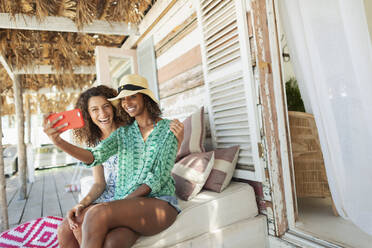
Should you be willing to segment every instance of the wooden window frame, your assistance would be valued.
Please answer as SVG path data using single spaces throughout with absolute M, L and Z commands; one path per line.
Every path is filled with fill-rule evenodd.
M 95 49 L 96 63 L 96 77 L 97 75 L 96 81 L 98 85 L 105 85 L 111 87 L 117 87 L 113 83 L 110 75 L 110 71 L 109 58 L 111 57 L 118 58 L 122 58 L 129 59 L 132 73 L 138 73 L 137 55 L 135 49 L 127 49 L 107 47 L 101 46 L 97 46 Z

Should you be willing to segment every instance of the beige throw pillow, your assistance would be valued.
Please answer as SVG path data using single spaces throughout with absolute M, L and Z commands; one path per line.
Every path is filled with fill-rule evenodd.
M 218 192 L 222 192 L 229 184 L 232 178 L 236 165 L 238 159 L 239 151 L 239 146 L 232 146 L 234 147 L 215 149 L 214 154 L 215 158 L 213 168 L 203 188 L 213 191 Z
M 172 175 L 175 181 L 176 195 L 181 199 L 186 201 L 191 199 L 197 195 L 203 187 L 212 169 L 214 162 L 214 152 L 193 153 L 185 157 L 175 164 L 172 170 Z
M 184 139 L 181 145 L 180 149 L 177 154 L 176 161 L 178 161 L 184 157 L 192 153 L 199 153 L 205 151 L 203 146 L 205 137 L 204 111 L 204 107 L 203 107 L 188 117 L 183 121 L 184 127 Z

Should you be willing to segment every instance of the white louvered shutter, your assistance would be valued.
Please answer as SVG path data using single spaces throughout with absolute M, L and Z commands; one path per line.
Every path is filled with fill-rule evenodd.
M 153 41 L 153 37 L 152 36 L 145 41 L 139 44 L 137 48 L 138 71 L 140 75 L 145 77 L 148 81 L 149 85 L 149 87 L 153 92 L 154 93 L 156 98 L 159 100 L 158 84 L 156 62 L 155 53 Z
M 204 72 L 205 85 L 209 101 L 209 118 L 211 126 L 213 146 L 217 148 L 229 147 L 235 145 L 240 145 L 240 152 L 236 171 L 234 177 L 257 181 L 263 181 L 263 163 L 259 156 L 259 149 L 260 135 L 258 125 L 256 96 L 252 69 L 245 10 L 245 2 L 240 0 L 196 0 L 199 27 L 203 38 L 201 44 Z

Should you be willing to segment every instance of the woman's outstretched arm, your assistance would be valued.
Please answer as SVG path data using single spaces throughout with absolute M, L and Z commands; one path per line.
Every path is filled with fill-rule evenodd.
M 73 157 L 87 164 L 91 164 L 94 160 L 94 158 L 93 154 L 89 151 L 85 149 L 81 148 L 70 143 L 61 138 L 60 135 L 63 132 L 59 130 L 66 126 L 67 126 L 68 123 L 55 127 L 52 126 L 57 122 L 62 119 L 62 116 L 51 122 L 46 118 L 50 115 L 45 115 L 44 118 L 43 125 L 43 129 L 53 143 L 62 150 L 64 151 Z

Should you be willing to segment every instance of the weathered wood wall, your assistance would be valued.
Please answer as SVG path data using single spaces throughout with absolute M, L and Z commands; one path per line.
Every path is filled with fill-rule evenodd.
M 197 29 L 196 20 L 195 8 L 191 2 L 182 0 L 177 2 L 173 7 L 162 19 L 154 29 L 156 29 L 154 36 L 158 73 L 158 80 L 160 99 L 163 112 L 165 117 L 183 119 L 187 116 L 206 104 L 204 94 L 202 64 L 200 48 L 200 35 Z
M 281 143 L 279 131 L 278 116 L 282 114 L 276 107 L 277 103 L 284 100 L 275 97 L 277 84 L 282 84 L 280 76 L 274 77 L 273 72 L 281 66 L 279 62 L 273 60 L 273 54 L 277 53 L 272 44 L 278 42 L 270 26 L 273 18 L 268 16 L 272 11 L 274 1 L 256 0 L 248 1 L 252 7 L 247 15 L 252 62 L 254 78 L 256 84 L 259 120 L 265 152 L 265 179 L 262 183 L 244 180 L 239 180 L 250 184 L 254 187 L 260 212 L 267 216 L 270 235 L 280 236 L 286 231 L 288 224 L 285 215 L 286 211 L 284 198 Z M 160 99 L 163 112 L 165 117 L 183 119 L 202 106 L 207 106 L 204 86 L 200 46 L 201 38 L 195 19 L 195 8 L 192 1 L 179 0 L 174 3 L 166 14 L 161 17 L 147 36 L 153 35 L 155 45 Z M 207 136 L 211 134 L 207 127 Z M 275 56 L 274 60 L 278 60 Z M 207 147 L 211 145 L 207 143 Z
M 197 23 L 196 10 L 192 1 L 178 0 L 171 8 L 156 24 L 148 34 L 141 40 L 146 40 L 149 36 L 153 36 L 155 51 L 157 68 L 159 93 L 161 106 L 163 112 L 163 116 L 167 118 L 177 118 L 182 120 L 206 104 L 202 66 L 202 60 L 200 46 L 201 36 L 197 28 Z M 206 149 L 210 151 L 211 147 L 210 131 L 207 110 L 205 107 L 205 118 L 207 125 L 207 130 Z

